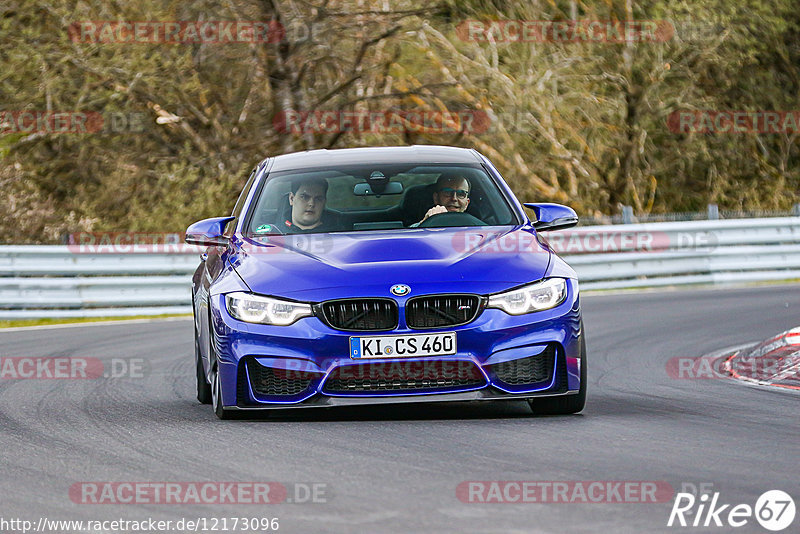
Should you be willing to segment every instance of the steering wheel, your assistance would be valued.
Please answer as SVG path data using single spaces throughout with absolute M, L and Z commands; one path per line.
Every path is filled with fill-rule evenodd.
M 418 226 L 419 228 L 442 227 L 479 226 L 486 226 L 484 222 L 470 214 L 462 212 L 447 212 L 433 215 L 429 217 Z

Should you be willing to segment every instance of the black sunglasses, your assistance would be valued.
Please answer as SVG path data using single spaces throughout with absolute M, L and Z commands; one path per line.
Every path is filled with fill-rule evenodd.
M 450 196 L 455 195 L 456 198 L 461 199 L 466 199 L 469 195 L 469 191 L 461 189 L 454 189 L 446 187 L 438 190 L 439 194 L 445 194 L 446 196 Z

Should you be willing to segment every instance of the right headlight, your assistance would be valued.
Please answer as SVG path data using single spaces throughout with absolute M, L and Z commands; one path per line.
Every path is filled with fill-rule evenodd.
M 500 309 L 511 315 L 518 315 L 550 309 L 562 303 L 567 295 L 567 284 L 564 278 L 551 278 L 509 291 L 490 295 L 487 307 Z
M 285 326 L 291 325 L 300 318 L 312 315 L 311 304 L 288 301 L 242 292 L 235 292 L 225 295 L 228 312 L 235 318 L 244 322 Z

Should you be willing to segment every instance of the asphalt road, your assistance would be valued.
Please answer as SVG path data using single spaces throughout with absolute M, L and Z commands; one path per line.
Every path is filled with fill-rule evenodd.
M 791 392 L 752 387 L 728 380 L 681 380 L 670 377 L 665 368 L 669 358 L 704 355 L 723 348 L 756 341 L 800 324 L 800 285 L 750 288 L 583 296 L 589 365 L 589 404 L 580 416 L 534 417 L 523 403 L 410 405 L 294 412 L 263 420 L 221 422 L 194 400 L 191 320 L 1 332 L 0 357 L 63 356 L 103 359 L 109 371 L 111 358 L 147 362 L 141 376 L 79 380 L 0 380 L 0 519 L 155 519 L 257 517 L 279 518 L 280 532 L 607 532 L 729 531 L 733 529 L 667 528 L 666 523 L 673 503 L 524 503 L 500 504 L 464 503 L 456 497 L 456 486 L 464 481 L 666 481 L 677 491 L 684 484 L 712 484 L 722 503 L 753 505 L 760 494 L 771 489 L 785 490 L 800 504 L 800 396 Z M 277 481 L 288 487 L 290 500 L 304 496 L 303 485 L 318 484 L 318 502 L 263 505 L 77 504 L 69 497 L 70 486 L 89 481 L 110 482 Z M 737 532 L 767 532 L 752 519 Z M 786 532 L 798 532 L 799 516 Z

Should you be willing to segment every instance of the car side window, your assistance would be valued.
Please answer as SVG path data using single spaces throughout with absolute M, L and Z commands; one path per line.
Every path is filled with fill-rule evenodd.
M 243 209 L 245 201 L 254 182 L 257 172 L 257 168 L 254 168 L 251 173 L 240 195 L 239 196 L 231 214 L 235 218 L 228 223 L 227 224 L 224 231 L 224 235 L 229 237 L 233 234 L 235 227 Z

